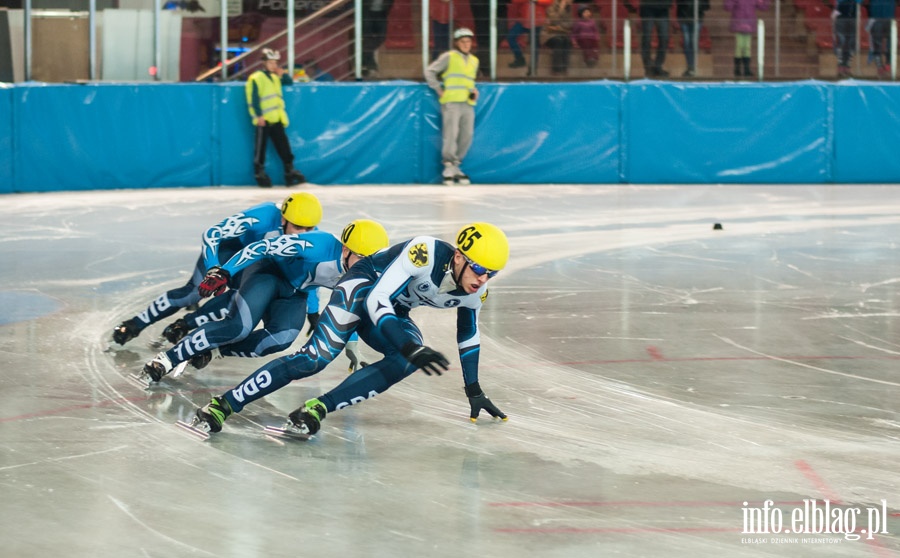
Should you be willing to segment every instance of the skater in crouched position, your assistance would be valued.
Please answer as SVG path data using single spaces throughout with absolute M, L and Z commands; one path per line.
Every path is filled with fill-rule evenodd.
M 457 311 L 457 341 L 464 382 L 464 391 L 470 403 L 470 419 L 475 423 L 481 410 L 503 420 L 508 418 L 485 395 L 479 384 L 478 367 L 480 344 L 478 318 L 481 307 L 488 295 L 487 284 L 508 262 L 509 248 L 507 238 L 497 226 L 479 222 L 465 226 L 458 233 L 455 245 L 427 236 L 420 236 L 362 260 L 337 284 L 311 338 L 301 350 L 266 364 L 236 386 L 196 411 L 195 424 L 217 433 L 229 415 L 242 410 L 246 405 L 287 385 L 292 381 L 308 377 L 322 370 L 338 355 L 354 330 L 371 347 L 384 355 L 383 359 L 360 369 L 327 393 L 309 401 L 289 415 L 288 428 L 304 434 L 316 434 L 326 414 L 376 396 L 421 368 L 427 375 L 439 374 L 450 365 L 444 355 L 424 345 L 422 334 L 408 314 L 416 306 L 453 309 Z
M 322 209 L 319 200 L 313 194 L 302 192 L 289 195 L 280 206 L 271 202 L 262 203 L 228 217 L 205 231 L 202 236 L 202 250 L 189 280 L 183 286 L 170 290 L 153 300 L 145 310 L 115 327 L 112 336 L 114 342 L 122 345 L 135 338 L 147 327 L 174 314 L 183 308 L 197 304 L 201 299 L 198 289 L 208 270 L 222 264 L 246 246 L 267 237 L 300 232 L 312 229 L 321 221 Z M 226 298 L 214 305 L 209 305 L 190 320 L 207 320 L 206 316 L 218 316 L 230 299 Z M 231 279 L 232 286 L 236 287 L 240 280 L 240 274 L 234 274 Z
M 190 361 L 196 369 L 205 367 L 213 357 L 235 356 L 246 357 L 260 357 L 287 349 L 299 334 L 303 322 L 310 289 L 316 287 L 333 288 L 344 272 L 360 259 L 389 246 L 388 234 L 378 222 L 360 218 L 344 227 L 341 241 L 325 231 L 312 231 L 264 240 L 249 245 L 222 266 L 210 269 L 199 287 L 201 297 L 224 292 L 232 274 L 245 268 L 240 287 L 234 295 L 224 320 L 208 322 L 193 331 L 182 330 L 183 337 L 173 347 L 159 354 L 143 367 L 143 374 L 155 383 L 182 362 Z M 254 330 L 259 321 L 265 321 L 264 329 Z
M 285 130 L 289 125 L 289 119 L 285 107 L 282 91 L 282 85 L 290 85 L 294 82 L 291 77 L 280 65 L 280 52 L 266 48 L 262 50 L 263 69 L 250 74 L 245 89 L 248 109 L 255 128 L 254 160 L 255 179 L 260 187 L 272 187 L 272 181 L 265 171 L 265 165 L 267 138 L 271 140 L 284 166 L 285 182 L 289 186 L 306 182 L 304 175 L 293 167 L 294 156 Z

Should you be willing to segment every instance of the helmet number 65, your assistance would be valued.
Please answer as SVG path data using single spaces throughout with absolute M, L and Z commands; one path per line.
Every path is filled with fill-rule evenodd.
M 472 246 L 475 240 L 482 237 L 481 233 L 476 230 L 472 225 L 463 229 L 459 234 L 457 240 L 457 245 L 465 251 L 469 250 Z

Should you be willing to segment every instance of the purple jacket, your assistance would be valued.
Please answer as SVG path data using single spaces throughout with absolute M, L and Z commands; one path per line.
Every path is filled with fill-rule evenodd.
M 730 31 L 738 33 L 751 33 L 755 32 L 757 26 L 756 19 L 756 10 L 767 10 L 769 5 L 768 0 L 724 0 L 724 6 L 725 10 L 731 12 L 731 22 L 729 28 Z
M 599 43 L 600 38 L 598 29 L 595 21 L 591 20 L 587 20 L 579 18 L 573 23 L 572 32 L 572 36 L 576 41 L 589 40 L 593 39 Z

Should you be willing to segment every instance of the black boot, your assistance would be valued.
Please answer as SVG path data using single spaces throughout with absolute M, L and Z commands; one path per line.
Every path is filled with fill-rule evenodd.
M 524 58 L 525 57 L 517 56 L 519 57 L 515 57 L 514 61 L 509 64 L 508 67 L 511 68 L 517 68 L 524 67 L 526 66 L 526 62 Z
M 259 187 L 272 187 L 272 182 L 270 178 L 265 171 L 263 167 L 255 167 L 255 179 Z
M 748 77 L 752 77 L 754 75 L 750 68 L 750 57 L 742 57 L 743 71 L 743 75 Z
M 741 77 L 742 75 L 741 62 L 742 58 L 735 57 L 734 60 L 734 76 L 737 77 Z
M 305 176 L 299 171 L 289 165 L 285 169 L 285 179 L 286 185 L 291 186 L 307 182 Z

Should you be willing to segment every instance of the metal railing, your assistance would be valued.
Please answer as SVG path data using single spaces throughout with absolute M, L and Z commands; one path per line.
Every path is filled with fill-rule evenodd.
M 271 48 L 283 39 L 289 44 L 293 43 L 294 49 L 287 50 L 287 45 L 276 47 L 276 50 L 288 52 L 288 69 L 293 75 L 294 67 L 294 55 L 298 44 L 304 48 L 303 52 L 308 52 L 307 41 L 313 34 L 312 30 L 295 38 L 294 33 L 302 27 L 310 27 L 319 22 L 327 15 L 352 3 L 355 0 L 334 0 L 315 12 L 301 19 L 291 26 L 265 39 L 249 50 L 233 58 L 227 59 L 227 48 L 220 48 L 224 58 L 219 65 L 202 73 L 194 79 L 199 82 L 209 80 L 218 74 L 223 81 L 229 79 L 229 69 L 239 65 L 242 68 L 231 75 L 231 79 L 240 79 L 262 66 L 259 56 L 260 51 L 264 48 Z M 320 31 L 330 27 L 337 26 L 332 36 L 337 37 L 342 34 L 347 37 L 347 41 L 328 52 L 337 52 L 344 47 L 348 48 L 353 44 L 352 33 L 355 26 L 352 22 L 339 25 L 343 21 L 354 17 L 354 10 L 347 10 L 316 28 Z M 350 72 L 335 76 L 336 79 L 345 79 L 354 74 Z M 227 34 L 222 37 L 221 44 L 227 44 Z M 348 53 L 347 60 L 353 57 Z

